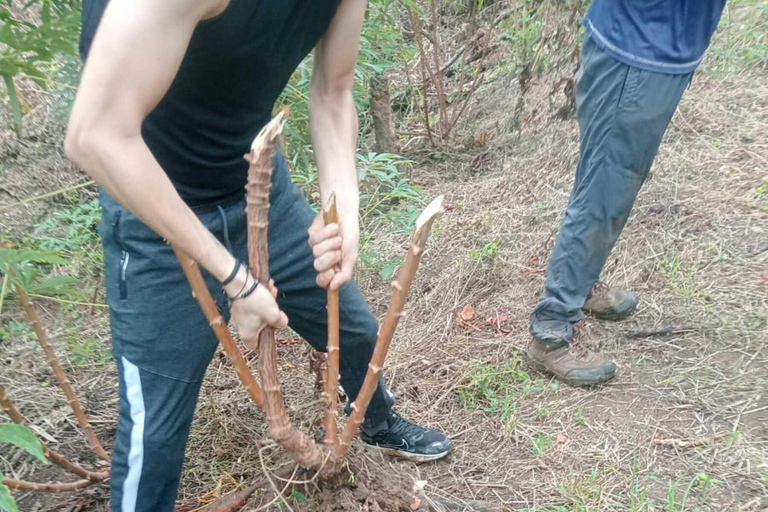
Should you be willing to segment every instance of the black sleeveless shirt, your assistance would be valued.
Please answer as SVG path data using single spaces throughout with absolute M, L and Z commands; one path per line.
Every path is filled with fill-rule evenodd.
M 215 18 L 201 21 L 195 29 L 177 75 L 165 96 L 144 121 L 141 131 L 145 142 L 184 200 L 191 206 L 219 202 L 243 193 L 248 167 L 243 157 L 257 133 L 270 119 L 273 107 L 294 70 L 325 33 L 336 11 L 340 0 L 231 0 L 225 10 Z M 85 60 L 97 27 L 108 0 L 83 0 L 83 28 L 80 44 L 81 55 Z

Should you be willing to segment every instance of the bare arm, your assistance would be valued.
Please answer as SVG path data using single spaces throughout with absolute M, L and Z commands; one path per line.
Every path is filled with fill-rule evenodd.
M 322 287 L 329 284 L 334 289 L 351 279 L 358 254 L 359 234 L 358 216 L 359 198 L 356 165 L 356 156 L 358 121 L 352 95 L 355 65 L 357 58 L 360 36 L 367 2 L 363 0 L 343 0 L 326 34 L 316 49 L 310 92 L 310 119 L 313 145 L 318 168 L 321 197 L 324 205 L 332 193 L 336 193 L 339 218 L 339 225 L 323 226 L 321 219 L 315 222 L 309 238 L 316 258 L 315 267 L 319 271 L 318 282 Z M 340 271 L 333 270 L 340 263 Z
M 167 92 L 181 63 L 196 24 L 202 19 L 220 12 L 227 5 L 224 0 L 111 0 L 105 12 L 91 49 L 70 120 L 66 142 L 66 152 L 114 198 L 169 242 L 191 256 L 220 281 L 225 279 L 233 269 L 235 260 L 204 226 L 182 200 L 141 137 L 141 123 Z M 271 323 L 279 322 L 281 314 L 267 290 L 262 290 L 257 300 L 237 301 L 237 305 L 247 302 Z M 237 293 L 248 278 L 242 269 L 241 274 L 227 289 L 230 294 Z M 250 335 L 250 330 L 239 324 L 243 338 Z

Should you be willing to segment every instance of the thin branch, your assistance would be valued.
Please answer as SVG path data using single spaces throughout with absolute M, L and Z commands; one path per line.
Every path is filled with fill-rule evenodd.
M 90 486 L 97 482 L 86 479 L 79 480 L 74 482 L 67 483 L 57 482 L 40 483 L 11 479 L 6 477 L 2 479 L 1 483 L 11 489 L 15 490 L 54 493 L 66 492 L 79 490 Z
M 78 422 L 85 434 L 91 446 L 99 457 L 106 461 L 111 461 L 110 456 L 104 449 L 95 434 L 86 416 L 82 406 L 75 394 L 71 384 L 64 371 L 50 343 L 46 332 L 40 321 L 30 297 L 20 285 L 16 284 L 16 290 L 25 311 L 36 334 L 39 342 L 53 371 L 56 378 L 63 390 Z M 14 281 L 18 281 L 18 277 L 14 275 L 13 269 L 9 268 L 9 272 Z
M 68 460 L 62 455 L 50 449 L 43 441 L 38 438 L 43 450 L 45 456 L 54 463 L 64 469 L 91 482 L 98 482 L 108 479 L 110 474 L 109 471 L 97 472 L 91 472 Z M 16 408 L 3 386 L 0 384 L 0 406 L 9 416 L 14 423 L 27 426 L 27 422 L 23 416 Z
M 326 410 L 324 420 L 324 426 L 325 432 L 324 443 L 328 449 L 334 450 L 338 443 L 337 422 L 338 408 L 337 404 L 339 372 L 339 294 L 338 289 L 332 291 L 329 287 L 327 291 L 327 319 L 328 327 L 326 368 L 325 381 L 325 390 Z M 328 206 L 323 211 L 324 224 L 338 223 L 338 218 L 335 194 L 331 194 Z
M 653 438 L 653 444 L 661 446 L 673 446 L 679 448 L 685 448 L 698 447 L 712 442 L 719 439 L 726 437 L 728 433 L 717 433 L 701 438 L 689 441 L 685 441 L 680 439 L 671 439 Z
M 448 136 L 460 118 L 470 101 L 474 93 L 484 79 L 483 71 L 483 67 L 493 36 L 493 29 L 495 25 L 495 20 L 488 31 L 484 42 L 481 60 L 478 69 L 478 75 L 473 82 L 470 90 L 466 98 L 460 108 L 456 113 L 449 125 L 446 132 L 446 137 Z M 462 84 L 462 89 L 458 90 L 459 98 L 463 90 L 463 82 Z M 497 3 L 494 3 L 494 15 L 497 7 Z
M 19 206 L 58 195 L 67 192 L 90 186 L 95 184 L 95 182 L 91 180 L 79 184 L 61 189 L 23 200 L 13 203 L 0 206 L 0 211 L 4 211 Z
M 422 78 L 422 83 L 423 105 L 425 120 L 425 127 L 432 146 L 435 145 L 432 133 L 429 116 L 428 93 L 428 68 L 426 62 L 426 53 L 424 48 L 421 25 L 419 20 L 413 9 L 408 8 L 420 56 L 420 63 Z
M 2 285 L 0 288 L 0 313 L 2 313 L 3 306 L 4 302 L 7 292 L 10 279 L 9 275 L 6 273 L 3 277 Z
M 384 321 L 380 329 L 378 337 L 364 382 L 355 400 L 351 405 L 352 413 L 342 433 L 340 442 L 336 451 L 335 461 L 342 460 L 352 440 L 362 423 L 368 406 L 379 381 L 385 359 L 397 325 L 402 316 L 408 293 L 423 254 L 432 225 L 435 219 L 442 211 L 443 196 L 439 196 L 428 205 L 417 220 L 410 247 L 405 262 L 396 282 L 392 283 L 394 290 Z
M 251 398 L 261 410 L 264 410 L 264 393 L 251 372 L 240 350 L 231 335 L 204 281 L 198 266 L 194 260 L 175 246 L 174 250 L 193 291 L 193 295 L 197 300 L 223 349 L 232 362 L 239 379 Z
M 647 330 L 629 331 L 626 332 L 626 336 L 630 338 L 645 338 L 657 336 L 667 336 L 675 334 L 682 334 L 695 332 L 695 328 L 690 326 L 670 326 Z
M 474 34 L 469 36 L 470 40 L 460 47 L 460 49 L 441 67 L 440 72 L 445 73 L 458 59 L 470 46 L 474 38 Z M 516 9 L 510 9 L 503 12 L 496 17 L 491 24 L 491 28 L 495 27 L 498 23 L 510 15 Z
M 440 117 L 441 118 L 441 139 L 447 138 L 442 134 L 446 133 L 448 126 L 447 100 L 444 87 L 443 76 L 439 70 L 441 69 L 441 47 L 438 30 L 438 18 L 436 4 L 436 0 L 429 0 L 430 10 L 432 21 L 432 35 L 431 42 L 433 46 L 433 52 L 432 52 L 435 69 L 435 73 L 430 73 L 438 96 Z

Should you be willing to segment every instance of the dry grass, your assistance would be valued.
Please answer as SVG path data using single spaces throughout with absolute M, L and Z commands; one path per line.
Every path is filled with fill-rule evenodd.
M 524 358 L 528 316 L 543 286 L 544 270 L 567 201 L 578 152 L 576 123 L 558 120 L 548 95 L 561 76 L 555 71 L 535 77 L 525 98 L 522 130 L 509 131 L 519 98 L 515 77 L 501 75 L 478 91 L 456 138 L 472 142 L 482 132 L 486 143 L 445 150 L 449 162 L 422 161 L 413 172 L 430 194 L 445 193 L 449 209 L 437 224 L 388 360 L 387 379 L 404 416 L 449 434 L 456 446 L 447 461 L 420 467 L 355 452 L 355 471 L 373 476 L 386 472 L 427 480 L 428 494 L 483 500 L 511 509 L 537 511 L 764 510 L 768 505 L 768 285 L 768 190 L 768 129 L 768 90 L 764 60 L 753 60 L 751 30 L 766 25 L 766 11 L 759 3 L 731 3 L 711 53 L 683 99 L 628 224 L 605 270 L 605 280 L 640 291 L 642 299 L 637 315 L 623 323 L 585 322 L 586 341 L 619 363 L 618 379 L 598 389 L 569 389 L 534 371 Z M 193 508 L 207 492 L 224 493 L 279 463 L 280 455 L 264 445 L 267 435 L 263 418 L 252 406 L 225 359 L 217 355 L 207 375 L 190 438 L 179 502 Z M 7 301 L 1 320 L 11 335 L 0 342 L 3 384 L 56 449 L 87 465 L 94 463 L 29 331 L 9 323 L 22 321 L 16 303 Z M 67 336 L 95 340 L 102 351 L 109 346 L 107 314 L 99 308 L 90 317 L 81 308 L 40 301 L 40 307 L 99 436 L 110 448 L 115 426 L 116 376 L 113 362 L 101 363 L 98 354 L 74 360 Z M 3 134 L 1 204 L 5 204 L 83 180 L 60 155 L 61 133 L 50 126 L 43 108 L 22 144 Z M 280 346 L 284 391 L 296 421 L 308 431 L 319 417 L 303 345 L 289 342 Z M 103 486 L 52 501 L 32 495 L 19 495 L 22 510 L 43 510 L 55 504 L 85 502 L 87 510 L 107 510 L 108 490 Z M 48 201 L 0 212 L 4 233 L 18 239 L 57 203 Z M 0 450 L 0 472 L 44 480 L 54 474 L 16 451 Z M 375 270 L 361 270 L 359 279 L 376 315 L 382 317 L 390 292 Z M 387 259 L 402 256 L 406 235 L 377 233 L 368 249 Z M 694 332 L 635 339 L 625 333 L 672 325 L 691 326 Z M 697 440 L 720 432 L 726 436 L 690 449 L 659 445 L 657 439 Z M 470 304 L 475 316 L 462 322 L 455 313 Z M 92 290 L 100 285 L 94 277 L 82 285 Z M 304 506 L 295 496 L 288 501 L 295 510 Z

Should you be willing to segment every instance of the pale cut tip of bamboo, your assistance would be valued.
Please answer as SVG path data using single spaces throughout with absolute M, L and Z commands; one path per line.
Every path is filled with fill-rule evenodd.
M 416 233 L 418 233 L 424 225 L 433 220 L 444 211 L 443 209 L 444 195 L 440 195 L 429 203 L 416 220 Z
M 257 151 L 272 143 L 277 136 L 282 132 L 284 124 L 288 116 L 290 108 L 286 106 L 272 118 L 272 119 L 259 133 L 254 140 L 251 146 L 251 151 Z

